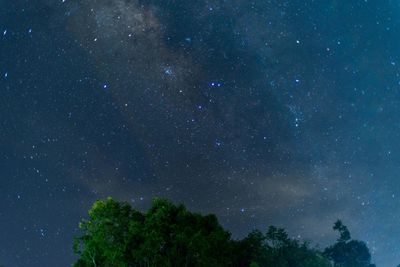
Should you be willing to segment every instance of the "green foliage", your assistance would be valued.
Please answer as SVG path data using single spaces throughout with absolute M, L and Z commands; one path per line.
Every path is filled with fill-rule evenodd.
M 89 213 L 89 220 L 81 222 L 80 227 L 84 235 L 75 239 L 74 251 L 81 256 L 75 266 L 122 266 L 120 267 L 128 266 L 127 261 L 130 255 L 129 251 L 137 246 L 136 244 L 141 237 L 140 232 L 135 226 L 142 223 L 145 220 L 142 214 L 134 210 L 126 203 L 119 203 L 110 198 L 104 201 L 97 201 L 93 206 Z
M 232 240 L 229 232 L 223 229 L 214 215 L 205 216 L 187 211 L 183 205 L 175 205 L 164 199 L 155 199 L 151 208 L 144 213 L 132 209 L 129 204 L 118 202 L 110 198 L 101 201 L 97 201 L 89 212 L 89 219 L 81 222 L 82 235 L 75 239 L 74 250 L 80 257 L 73 267 L 213 267 L 350 267 L 371 267 L 370 261 L 371 257 L 367 247 L 362 241 L 351 240 L 350 231 L 339 221 L 335 223 L 334 230 L 338 231 L 340 236 L 336 243 L 322 252 L 315 248 L 310 247 L 309 243 L 290 238 L 284 229 L 270 226 L 265 234 L 257 230 L 252 231 L 248 236 L 241 240 Z
M 104 201 L 97 201 L 89 213 L 90 220 L 81 222 L 80 227 L 84 234 L 75 240 L 74 250 L 81 257 L 74 266 L 78 267 L 89 266 L 161 266 L 165 267 L 182 266 L 204 267 L 209 266 L 231 266 L 232 256 L 228 253 L 232 250 L 219 249 L 222 247 L 227 248 L 233 245 L 229 234 L 221 227 L 214 215 L 203 216 L 188 212 L 182 205 L 176 206 L 165 200 L 158 199 L 154 200 L 152 208 L 144 214 L 134 210 L 127 204 L 117 202 L 111 199 Z

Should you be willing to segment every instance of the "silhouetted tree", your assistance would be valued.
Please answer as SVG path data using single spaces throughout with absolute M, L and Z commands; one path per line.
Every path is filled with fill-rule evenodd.
M 324 257 L 320 251 L 310 248 L 308 243 L 301 243 L 294 239 L 289 238 L 287 234 L 283 229 L 270 226 L 266 234 L 262 234 L 259 230 L 255 230 L 252 232 L 245 238 L 239 242 L 240 253 L 239 254 L 239 266 L 252 266 L 267 267 L 271 266 L 278 267 L 331 267 L 330 263 L 327 258 Z
M 333 263 L 335 267 L 371 267 L 376 265 L 371 264 L 371 256 L 369 250 L 367 246 L 364 242 L 357 240 L 352 240 L 350 233 L 345 225 L 339 220 L 334 223 L 333 229 L 339 232 L 339 237 L 335 244 L 325 249 L 324 253 Z
M 298 240 L 289 238 L 287 234 L 284 229 L 270 226 L 267 232 L 266 236 L 266 240 L 268 245 L 267 249 L 268 249 L 265 266 L 290 267 L 329 267 L 330 265 L 329 261 L 317 250 L 309 247 L 309 243 L 307 242 L 300 243 Z
M 347 227 L 348 226 L 343 225 L 342 221 L 341 220 L 337 220 L 334 224 L 333 229 L 334 230 L 339 232 L 339 237 L 337 241 L 340 242 L 346 242 L 350 240 L 351 238 L 350 232 L 349 231 Z

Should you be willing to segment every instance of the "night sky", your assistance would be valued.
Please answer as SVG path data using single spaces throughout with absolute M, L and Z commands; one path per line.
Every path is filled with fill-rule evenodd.
M 34 267 L 53 266 L 70 266 L 75 260 L 72 250 L 73 236 L 78 234 L 78 224 L 95 200 L 109 196 L 128 201 L 137 209 L 146 210 L 155 195 L 185 204 L 190 210 L 217 214 L 221 223 L 239 239 L 254 228 L 264 230 L 271 224 L 286 228 L 292 237 L 309 240 L 323 247 L 334 242 L 333 222 L 340 217 L 349 228 L 354 238 L 366 241 L 373 255 L 373 261 L 380 266 L 394 266 L 400 263 L 400 43 L 400 2 L 396 0 L 290 0 L 36 0 L 0 0 L 0 262 L 8 266 Z

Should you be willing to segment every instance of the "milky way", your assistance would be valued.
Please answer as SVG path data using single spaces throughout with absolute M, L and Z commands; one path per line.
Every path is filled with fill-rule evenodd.
M 342 219 L 355 237 L 366 241 L 377 265 L 394 266 L 400 262 L 400 254 L 396 246 L 400 237 L 399 226 L 400 106 L 400 5 L 395 1 L 277 1 L 219 0 L 199 1 L 177 0 L 67 0 L 59 1 L 41 0 L 37 1 L 0 1 L 0 224 L 3 234 L 0 243 L 0 261 L 7 266 L 68 266 L 73 262 L 72 243 L 79 222 L 95 200 L 109 196 L 128 201 L 139 210 L 148 208 L 153 197 L 165 197 L 184 204 L 192 210 L 217 214 L 221 223 L 237 237 L 242 237 L 255 227 L 262 230 L 271 224 L 285 227 L 292 237 L 311 240 L 322 247 L 336 240 L 330 225 L 338 218 Z

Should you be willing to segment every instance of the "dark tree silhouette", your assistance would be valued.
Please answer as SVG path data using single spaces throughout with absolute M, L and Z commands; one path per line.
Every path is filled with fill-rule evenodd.
M 364 242 L 357 240 L 352 240 L 350 233 L 346 226 L 339 220 L 334 223 L 333 229 L 339 232 L 339 237 L 335 244 L 325 249 L 324 253 L 333 263 L 335 267 L 372 267 L 376 265 L 371 264 L 371 256 L 369 250 L 367 246 Z

